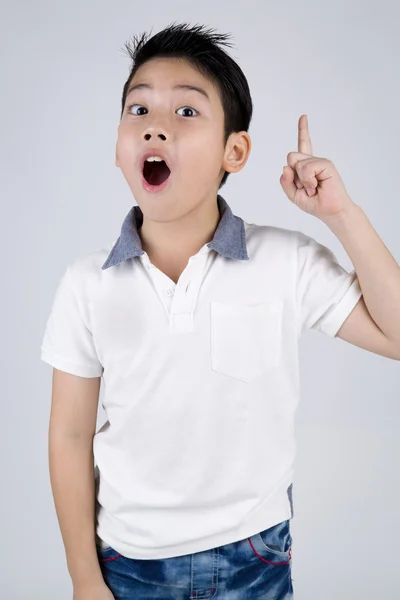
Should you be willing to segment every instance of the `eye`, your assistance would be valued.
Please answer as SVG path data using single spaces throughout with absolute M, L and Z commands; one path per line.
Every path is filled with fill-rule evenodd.
M 190 107 L 182 107 L 180 108 L 179 108 L 177 112 L 182 109 L 185 110 L 191 111 L 196 113 L 197 115 L 197 111 L 194 111 L 196 110 Z M 184 116 L 192 116 L 190 115 L 181 115 Z
M 134 105 L 131 105 L 127 108 L 128 112 L 137 116 L 141 116 L 147 113 L 140 113 L 135 111 L 131 112 L 131 109 L 136 109 L 138 110 L 143 109 L 146 111 L 148 110 L 142 105 L 136 104 L 132 104 Z M 186 106 L 179 108 L 177 112 L 180 110 L 190 111 L 193 113 L 198 114 L 196 110 L 190 107 Z M 187 114 L 185 115 L 180 115 L 188 117 L 192 116 L 196 116 L 193 114 Z
M 144 108 L 146 111 L 147 109 L 143 106 L 138 104 L 134 104 L 128 107 L 128 112 L 131 112 L 131 109 L 135 107 Z M 139 113 L 134 112 L 133 114 L 137 114 L 136 115 Z

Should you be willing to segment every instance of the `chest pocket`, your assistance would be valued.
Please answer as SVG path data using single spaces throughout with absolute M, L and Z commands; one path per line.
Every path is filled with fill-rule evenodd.
M 267 302 L 256 305 L 223 303 L 216 301 L 211 301 L 211 359 L 212 369 L 220 373 L 246 382 L 250 382 L 263 375 L 279 365 L 281 357 L 282 325 L 282 301 L 272 300 Z

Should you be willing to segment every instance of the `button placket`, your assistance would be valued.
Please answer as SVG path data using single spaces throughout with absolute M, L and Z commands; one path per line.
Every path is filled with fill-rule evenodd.
M 176 287 L 171 307 L 170 316 L 170 328 L 171 332 L 189 332 L 193 331 L 194 314 L 197 297 L 196 291 L 197 287 L 201 285 L 202 276 L 207 259 L 207 254 L 200 254 L 195 257 L 196 261 L 191 257 Z

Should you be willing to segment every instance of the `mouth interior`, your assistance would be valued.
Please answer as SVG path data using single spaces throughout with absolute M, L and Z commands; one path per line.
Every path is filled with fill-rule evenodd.
M 167 165 L 164 161 L 158 162 L 154 161 L 154 162 L 145 161 L 143 171 L 143 175 L 147 182 L 152 185 L 160 185 L 167 180 L 171 172 Z

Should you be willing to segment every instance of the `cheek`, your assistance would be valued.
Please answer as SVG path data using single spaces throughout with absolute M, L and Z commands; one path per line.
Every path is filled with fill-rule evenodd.
M 118 137 L 117 144 L 118 148 L 125 153 L 126 152 L 132 152 L 135 146 L 133 139 L 133 137 L 124 132 L 121 132 Z
M 203 131 L 201 132 L 197 131 L 190 136 L 182 149 L 182 163 L 195 168 L 198 174 L 203 173 L 206 171 L 210 173 L 214 172 L 218 173 L 221 167 L 223 156 L 223 150 L 222 141 L 216 136 L 214 132 Z
M 132 169 L 132 166 L 137 159 L 137 152 L 136 145 L 134 144 L 132 139 L 127 136 L 120 136 L 117 141 L 116 148 L 121 166 L 123 168 Z

